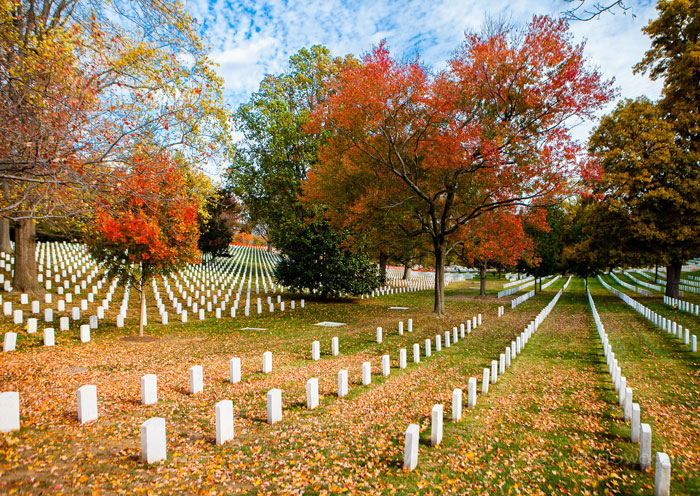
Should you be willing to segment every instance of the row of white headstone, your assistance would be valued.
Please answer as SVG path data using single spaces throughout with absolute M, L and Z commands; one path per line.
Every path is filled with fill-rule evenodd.
M 555 306 L 561 295 L 568 285 L 570 277 L 566 284 L 536 317 L 499 356 L 499 360 L 492 360 L 490 366 L 483 369 L 481 394 L 488 394 L 489 384 L 495 384 L 499 376 L 503 375 L 514 359 L 523 351 L 526 344 Z M 419 440 L 419 424 L 410 424 L 405 432 L 404 447 L 404 468 L 411 471 L 417 468 Z M 443 440 L 443 414 L 444 408 L 442 404 L 433 405 L 431 413 L 431 445 L 436 446 Z M 455 388 L 452 394 L 452 419 L 455 423 L 462 419 L 462 407 L 463 391 L 459 388 Z M 477 377 L 470 377 L 468 381 L 468 391 L 467 404 L 470 409 L 476 405 L 477 395 Z
M 652 297 L 654 294 L 647 290 L 628 283 L 619 279 L 613 270 L 609 275 L 619 284 L 622 286 L 643 296 Z M 600 276 L 597 277 L 600 278 Z
M 639 404 L 633 402 L 633 390 L 630 388 L 612 349 L 606 332 L 596 308 L 592 295 L 587 287 L 587 295 L 594 320 L 604 351 L 606 361 L 612 382 L 618 395 L 618 405 L 623 408 L 623 417 L 625 422 L 630 422 L 630 441 L 639 445 L 639 463 L 642 471 L 648 470 L 651 466 L 652 430 L 649 424 L 642 424 L 640 419 L 641 413 Z M 655 490 L 654 494 L 658 496 L 668 496 L 670 492 L 670 483 L 671 465 L 669 456 L 662 452 L 656 452 Z
M 690 335 L 690 329 L 684 328 L 678 323 L 660 315 L 644 305 L 638 302 L 632 298 L 609 285 L 598 276 L 598 280 L 602 283 L 603 286 L 617 296 L 629 306 L 634 309 L 648 320 L 658 327 L 667 331 L 667 333 L 672 334 L 680 340 L 686 345 L 690 345 L 692 353 L 697 352 L 697 336 L 694 334 Z
M 692 314 L 696 316 L 700 315 L 700 305 L 699 305 L 682 300 L 666 296 L 664 296 L 663 299 L 664 303 L 676 309 Z
M 526 301 L 535 295 L 535 291 L 534 290 L 517 297 L 512 300 L 511 301 L 511 309 L 515 308 L 522 303 Z
M 663 289 L 661 286 L 645 281 L 639 279 L 633 276 L 630 271 L 623 271 L 624 274 L 636 284 L 655 291 L 662 291 Z M 639 273 L 641 272 L 636 272 Z

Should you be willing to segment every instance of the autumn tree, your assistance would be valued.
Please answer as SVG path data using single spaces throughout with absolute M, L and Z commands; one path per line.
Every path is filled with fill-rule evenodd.
M 69 0 L 18 1 L 2 0 L 0 5 L 0 180 L 4 183 L 0 212 L 4 219 L 16 223 L 16 261 L 13 287 L 22 291 L 38 291 L 34 243 L 35 220 L 89 214 L 96 204 L 92 197 L 100 190 L 108 191 L 116 179 L 112 169 L 129 160 L 134 146 L 146 137 L 160 148 L 176 148 L 190 168 L 207 161 L 227 143 L 229 134 L 221 96 L 221 81 L 216 75 L 197 34 L 196 25 L 177 2 L 145 1 L 141 2 Z
M 197 246 L 198 230 L 197 217 L 198 203 L 188 190 L 181 166 L 167 152 L 138 149 L 128 166 L 114 170 L 118 192 L 99 199 L 100 206 L 85 238 L 92 254 L 98 261 L 103 262 L 109 277 L 119 277 L 120 284 L 136 287 L 139 294 L 140 309 L 139 336 L 143 336 L 143 330 L 146 313 L 146 289 L 154 276 L 169 274 L 186 263 L 195 262 L 199 256 Z
M 589 141 L 590 152 L 599 158 L 600 176 L 592 183 L 592 191 L 600 200 L 598 216 L 606 220 L 598 227 L 610 243 L 620 247 L 621 259 L 629 264 L 633 261 L 662 262 L 667 264 L 667 296 L 677 297 L 681 268 L 684 262 L 700 253 L 700 197 L 697 190 L 700 180 L 700 169 L 691 152 L 684 150 L 673 123 L 665 119 L 663 110 L 657 105 L 645 98 L 621 101 L 611 114 L 603 118 Z
M 383 43 L 366 56 L 361 65 L 346 67 L 330 84 L 330 95 L 314 111 L 311 127 L 330 134 L 322 145 L 321 160 L 309 177 L 308 190 L 325 203 L 342 226 L 342 211 L 397 208 L 411 212 L 400 221 L 403 233 L 426 236 L 432 245 L 436 275 L 434 312 L 444 314 L 444 260 L 458 242 L 455 232 L 488 211 L 508 206 L 525 205 L 566 189 L 566 176 L 576 169 L 577 144 L 570 138 L 565 122 L 574 117 L 587 118 L 612 96 L 611 86 L 585 65 L 582 45 L 573 45 L 565 22 L 537 16 L 523 31 L 507 28 L 485 35 L 471 34 L 449 62 L 447 69 L 434 75 L 420 62 L 400 62 L 392 59 Z M 340 183 L 361 188 L 354 203 L 337 202 L 332 193 Z
M 512 207 L 492 210 L 475 219 L 461 228 L 457 234 L 460 240 L 455 249 L 457 259 L 461 264 L 478 268 L 480 279 L 480 296 L 486 296 L 486 282 L 487 270 L 489 266 L 515 266 L 520 259 L 525 258 L 532 255 L 532 241 L 526 234 L 523 227 L 523 216 Z

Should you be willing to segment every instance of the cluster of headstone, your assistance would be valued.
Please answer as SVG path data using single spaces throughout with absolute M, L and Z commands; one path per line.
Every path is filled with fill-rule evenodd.
M 494 359 L 490 363 L 490 367 L 483 368 L 481 394 L 488 394 L 489 385 L 497 382 L 499 376 L 503 375 L 512 362 L 524 349 L 529 340 L 550 313 L 567 287 L 571 279 L 571 276 L 565 285 L 516 338 L 499 356 L 498 360 Z M 405 432 L 404 449 L 404 468 L 412 471 L 416 468 L 418 459 L 419 433 L 419 424 L 410 424 Z M 431 446 L 437 446 L 443 440 L 443 414 L 444 408 L 442 404 L 432 406 L 431 417 Z M 460 388 L 455 388 L 452 395 L 452 422 L 458 422 L 462 419 L 463 392 Z M 467 404 L 470 409 L 476 405 L 477 397 L 477 377 L 470 377 L 468 381 Z
M 620 298 L 623 301 L 655 325 L 670 334 L 672 334 L 684 344 L 690 346 L 693 353 L 697 352 L 697 335 L 691 334 L 689 329 L 683 327 L 676 322 L 666 318 L 657 313 L 606 283 L 598 275 L 598 279 L 604 287 Z
M 504 284 L 504 289 L 498 292 L 497 297 L 499 299 L 503 297 L 518 293 L 535 284 L 534 277 L 531 276 L 527 278 L 522 280 Z
M 529 292 L 517 297 L 512 300 L 511 301 L 511 309 L 515 308 L 522 303 L 526 301 L 535 295 L 535 291 L 533 290 Z
M 684 292 L 694 293 L 696 294 L 700 293 L 700 283 L 697 276 L 689 275 L 684 276 L 682 274 L 679 283 L 680 296 L 684 296 Z M 664 280 L 666 279 L 665 273 L 667 269 L 663 268 L 659 268 L 658 273 L 658 278 Z M 651 280 L 657 279 L 656 277 L 647 273 L 646 271 L 638 270 L 637 272 Z M 695 270 L 700 269 L 697 265 Z
M 700 315 L 700 305 L 694 304 L 687 301 L 682 300 L 666 296 L 664 296 L 663 301 L 665 304 L 670 306 L 674 308 L 697 316 Z
M 557 275 L 557 276 L 553 278 L 547 282 L 543 284 L 542 284 L 541 288 L 542 290 L 546 289 L 557 281 L 561 276 L 562 275 Z
M 597 330 L 603 347 L 606 361 L 612 382 L 618 395 L 618 405 L 623 408 L 623 420 L 630 423 L 630 441 L 639 445 L 639 462 L 641 470 L 645 471 L 651 467 L 652 430 L 650 424 L 641 424 L 641 413 L 639 404 L 633 402 L 633 390 L 630 388 L 612 349 L 606 332 L 596 308 L 592 295 L 587 287 L 587 295 Z M 671 467 L 670 460 L 667 454 L 657 451 L 656 457 L 655 490 L 654 494 L 668 496 L 670 492 L 670 479 Z
M 617 277 L 613 270 L 610 275 L 616 282 L 622 286 L 643 296 L 650 297 L 654 294 L 647 290 L 633 285 L 623 281 Z
M 624 274 L 636 284 L 655 291 L 663 291 L 663 287 L 659 285 L 648 282 L 637 278 L 632 275 L 631 271 L 623 271 Z M 637 270 L 636 273 L 644 275 L 641 271 Z
M 211 315 L 218 319 L 226 315 L 230 305 L 230 316 L 235 317 L 239 306 L 243 305 L 242 313 L 246 316 L 256 311 L 260 315 L 264 308 L 270 312 L 306 306 L 304 300 L 284 302 L 280 294 L 269 296 L 264 304 L 262 298 L 250 296 L 254 287 L 256 294 L 285 290 L 273 282 L 272 272 L 278 260 L 278 256 L 250 246 L 233 246 L 228 248 L 231 256 L 206 265 L 192 264 L 171 275 L 160 277 L 163 295 L 156 280 L 152 279 L 152 289 L 162 325 L 167 325 L 169 321 L 168 309 L 172 308 L 184 323 L 188 321 L 188 313 L 201 321 Z M 68 331 L 73 323 L 80 323 L 87 316 L 88 323 L 79 326 L 81 342 L 90 341 L 90 332 L 96 330 L 113 301 L 120 279 L 107 280 L 101 265 L 96 263 L 83 244 L 58 242 L 38 243 L 36 254 L 38 265 L 38 279 L 49 292 L 44 295 L 43 302 L 36 300 L 30 302 L 27 294 L 20 295 L 19 308 L 13 308 L 13 302 L 0 300 L 4 315 L 12 318 L 17 326 L 25 323 L 28 334 L 37 333 L 41 321 L 50 325 L 57 320 L 59 331 Z M 129 307 L 131 288 L 125 287 L 116 317 L 116 326 L 123 328 Z M 55 326 L 43 329 L 45 346 L 54 346 L 56 342 Z M 11 332 L 4 336 L 4 351 L 14 351 L 18 333 Z M 13 257 L 3 252 L 0 256 L 0 268 L 12 273 Z M 140 312 L 138 301 L 133 311 Z M 0 273 L 5 284 L 5 274 Z M 37 317 L 27 317 L 27 312 Z M 147 315 L 143 316 L 147 325 Z

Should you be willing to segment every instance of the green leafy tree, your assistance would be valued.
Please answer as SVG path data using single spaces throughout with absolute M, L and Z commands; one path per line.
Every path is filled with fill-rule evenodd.
M 200 234 L 198 244 L 200 251 L 212 261 L 217 257 L 223 256 L 227 251 L 235 233 L 240 228 L 240 206 L 232 195 L 226 189 L 220 189 L 216 194 L 208 198 L 204 206 L 204 211 L 199 213 L 198 217 Z
M 533 248 L 532 256 L 521 260 L 517 267 L 528 274 L 540 279 L 540 289 L 542 284 L 541 279 L 546 276 L 556 274 L 562 271 L 561 255 L 564 247 L 563 240 L 563 230 L 566 211 L 559 205 L 551 205 L 546 208 L 546 224 L 535 222 L 525 223 L 524 230 L 527 236 L 532 240 Z
M 319 146 L 322 136 L 304 129 L 311 111 L 327 94 L 323 82 L 338 73 L 344 65 L 351 62 L 351 58 L 342 59 L 332 56 L 326 47 L 314 46 L 309 49 L 304 48 L 290 58 L 288 70 L 284 74 L 266 76 L 248 102 L 240 106 L 234 117 L 236 128 L 245 137 L 234 151 L 227 177 L 230 188 L 246 207 L 249 224 L 257 226 L 257 231 L 263 231 L 274 245 L 286 244 L 281 238 L 287 235 L 289 225 L 299 221 L 309 214 L 299 200 L 303 183 L 311 169 L 318 160 Z
M 308 223 L 298 223 L 290 227 L 291 232 L 281 240 L 282 258 L 275 270 L 275 274 L 280 284 L 299 291 L 309 289 L 318 293 L 323 297 L 336 297 L 343 293 L 358 295 L 366 293 L 378 287 L 380 283 L 376 268 L 364 251 L 352 251 L 345 246 L 348 239 L 348 232 L 335 230 L 324 220 L 315 220 Z

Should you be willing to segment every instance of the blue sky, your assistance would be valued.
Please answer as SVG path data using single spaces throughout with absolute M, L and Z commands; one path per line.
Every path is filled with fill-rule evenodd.
M 563 0 L 403 0 L 267 0 L 259 1 L 189 0 L 187 4 L 194 17 L 201 23 L 204 36 L 211 48 L 211 58 L 219 64 L 219 72 L 225 81 L 227 103 L 233 111 L 254 92 L 265 74 L 283 72 L 290 56 L 301 48 L 319 44 L 327 46 L 334 55 L 341 56 L 350 53 L 361 56 L 385 38 L 393 55 L 412 58 L 417 55 L 430 66 L 439 69 L 463 40 L 465 31 L 478 31 L 486 17 L 507 16 L 517 23 L 526 23 L 535 15 L 546 14 L 557 16 L 570 5 Z M 655 2 L 631 0 L 625 3 L 631 8 L 625 15 L 619 10 L 588 22 L 572 22 L 571 27 L 577 41 L 587 40 L 586 55 L 606 78 L 615 77 L 621 97 L 633 98 L 644 94 L 653 99 L 659 98 L 661 85 L 641 75 L 633 75 L 632 66 L 642 58 L 650 43 L 641 30 L 655 14 Z M 573 133 L 579 139 L 586 140 L 593 124 L 582 124 Z

